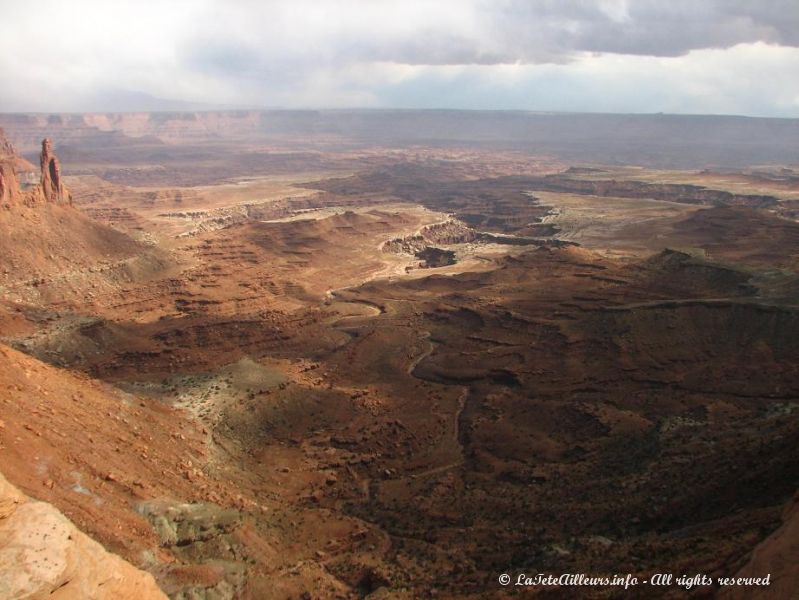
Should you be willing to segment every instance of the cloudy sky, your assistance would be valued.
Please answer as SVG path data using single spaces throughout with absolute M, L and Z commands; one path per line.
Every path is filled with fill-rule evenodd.
M 796 0 L 109 0 L 38 0 L 34 3 L 0 0 L 0 111 L 76 111 L 169 108 L 182 106 L 165 100 L 220 106 L 308 108 L 371 107 L 502 109 L 553 111 L 709 113 L 799 117 L 799 8 Z

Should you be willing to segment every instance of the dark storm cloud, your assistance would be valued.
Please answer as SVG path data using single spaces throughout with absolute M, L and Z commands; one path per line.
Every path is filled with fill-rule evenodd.
M 657 56 L 678 56 L 697 49 L 726 48 L 742 43 L 762 42 L 795 47 L 799 45 L 799 3 L 795 0 L 647 0 L 612 1 L 513 0 L 481 5 L 482 15 L 494 47 L 493 53 L 487 54 L 476 51 L 466 60 L 462 47 L 450 56 L 450 64 L 500 62 L 563 62 L 577 51 Z M 425 54 L 408 53 L 400 46 L 396 59 L 414 64 L 425 64 Z M 436 64 L 447 62 L 439 51 Z
M 389 62 L 412 65 L 483 65 L 517 63 L 568 63 L 584 52 L 656 56 L 678 56 L 697 49 L 726 48 L 743 43 L 763 42 L 786 46 L 799 45 L 799 7 L 796 0 L 571 0 L 443 0 L 437 3 L 337 0 L 323 3 L 296 0 L 300 10 L 288 13 L 281 2 L 244 3 L 237 13 L 239 18 L 228 27 L 199 23 L 197 34 L 183 45 L 182 54 L 186 67 L 219 75 L 268 73 L 283 80 L 311 65 L 342 65 L 366 62 Z M 217 19 L 219 7 L 210 12 Z
M 675 0 L 667 1 L 641 0 L 627 4 L 626 15 L 618 19 L 609 18 L 606 14 L 579 22 L 579 28 L 571 40 L 574 48 L 579 50 L 661 56 L 677 56 L 696 49 L 729 47 L 740 43 L 763 42 L 795 46 L 799 40 L 799 8 L 795 0 L 738 1 L 734 0 L 697 1 L 693 0 Z

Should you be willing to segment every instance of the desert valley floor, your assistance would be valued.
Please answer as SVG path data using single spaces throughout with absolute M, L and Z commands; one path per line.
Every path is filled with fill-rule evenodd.
M 763 166 L 681 154 L 680 164 L 666 164 L 660 156 L 604 160 L 601 148 L 591 156 L 456 140 L 444 143 L 342 140 L 322 131 L 300 144 L 287 134 L 250 136 L 254 115 L 144 118 L 2 116 L 6 173 L 0 217 L 0 472 L 23 493 L 57 507 L 85 534 L 152 576 L 170 598 L 326 598 L 509 597 L 521 592 L 497 584 L 500 573 L 771 574 L 776 582 L 763 598 L 787 598 L 796 582 L 799 468 L 799 168 L 763 157 Z M 634 591 L 623 597 L 756 598 L 759 590 L 675 587 Z M 618 590 L 537 588 L 523 593 L 540 598 L 617 598 Z M 39 152 L 42 137 L 52 138 L 57 161 L 40 185 Z

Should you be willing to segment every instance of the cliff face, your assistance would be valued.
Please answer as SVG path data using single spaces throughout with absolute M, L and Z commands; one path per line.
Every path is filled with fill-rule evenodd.
M 226 137 L 250 137 L 261 128 L 265 113 L 258 111 L 221 111 L 217 112 L 104 113 L 32 115 L 16 114 L 0 114 L 0 127 L 4 127 L 21 151 L 28 153 L 38 148 L 42 138 L 52 136 L 62 143 L 85 148 L 118 147 L 146 140 L 146 143 L 183 142 L 194 140 L 216 140 Z

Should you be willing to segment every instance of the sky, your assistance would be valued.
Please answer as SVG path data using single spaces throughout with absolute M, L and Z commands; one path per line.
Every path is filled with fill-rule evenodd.
M 0 112 L 115 111 L 216 107 L 293 108 L 432 108 L 591 112 L 726 114 L 799 118 L 799 3 L 795 0 L 87 0 L 38 0 L 34 3 L 0 0 Z

